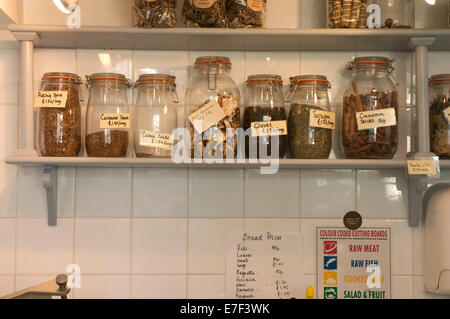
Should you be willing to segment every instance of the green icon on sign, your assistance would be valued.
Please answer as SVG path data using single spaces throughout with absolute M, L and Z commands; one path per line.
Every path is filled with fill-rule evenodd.
M 324 287 L 324 299 L 337 299 L 338 295 L 337 294 L 337 287 Z

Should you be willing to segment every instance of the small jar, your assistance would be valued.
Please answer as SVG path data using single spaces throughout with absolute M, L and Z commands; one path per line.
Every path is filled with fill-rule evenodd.
M 289 146 L 291 157 L 295 159 L 328 159 L 332 148 L 332 128 L 329 124 L 334 124 L 333 119 L 328 119 L 328 125 L 324 125 L 318 122 L 315 126 L 311 121 L 311 116 L 320 115 L 320 112 L 331 112 L 329 93 L 328 91 L 331 86 L 326 76 L 318 75 L 304 75 L 291 78 L 290 92 L 285 100 L 291 103 L 288 124 L 289 142 Z M 325 115 L 328 118 L 329 113 L 322 113 L 322 119 Z
M 266 0 L 248 0 L 244 1 L 240 0 L 227 0 L 227 7 L 229 27 L 234 28 L 259 28 L 263 27 L 265 21 L 266 5 Z
M 129 141 L 131 129 L 131 114 L 127 98 L 127 90 L 131 87 L 130 82 L 124 75 L 115 73 L 98 73 L 87 77 L 90 92 L 86 117 L 86 134 L 85 143 L 87 153 L 89 157 L 126 157 L 129 149 Z
M 272 137 L 274 133 L 278 135 L 278 150 L 280 159 L 284 157 L 287 143 L 287 118 L 284 106 L 283 89 L 283 82 L 281 76 L 268 74 L 249 76 L 246 82 L 245 93 L 244 130 L 261 126 L 267 129 L 262 129 L 261 135 L 258 133 L 254 137 L 252 132 L 250 137 L 246 135 L 246 156 L 255 158 L 270 157 L 272 149 Z M 271 132 L 266 124 L 273 128 L 278 128 L 277 133 Z M 265 150 L 261 152 L 261 148 L 265 148 Z M 255 132 L 258 132 L 257 128 Z
M 342 117 L 341 138 L 342 149 L 346 158 L 368 159 L 392 159 L 397 151 L 398 141 L 398 94 L 395 83 L 391 75 L 394 60 L 383 57 L 359 57 L 347 64 L 347 69 L 353 70 L 353 78 L 348 88 L 344 93 Z
M 177 19 L 176 12 L 176 0 L 134 0 L 134 10 L 135 26 L 143 28 L 172 28 L 176 26 Z
M 430 108 L 429 112 L 430 120 L 430 143 L 431 151 L 441 158 L 444 159 L 450 159 L 450 74 L 440 74 L 438 75 L 433 75 L 429 81 L 429 88 Z
M 367 14 L 368 0 L 327 0 L 327 19 L 328 21 L 327 26 L 330 28 L 367 28 L 367 24 L 368 12 Z
M 194 77 L 186 91 L 186 100 L 187 116 L 186 125 L 190 129 L 191 139 L 191 151 L 192 157 L 198 158 L 205 157 L 218 157 L 217 152 L 223 153 L 223 157 L 234 157 L 237 152 L 237 135 L 227 140 L 227 131 L 234 130 L 240 128 L 240 95 L 238 87 L 231 77 L 231 70 L 232 64 L 229 58 L 225 57 L 211 56 L 197 58 L 195 65 Z M 196 136 L 200 136 L 200 142 Z M 211 116 L 205 113 L 214 114 Z
M 40 91 L 67 91 L 67 101 L 65 105 L 61 105 L 61 107 L 39 108 L 37 112 L 38 123 L 37 128 L 37 149 L 40 156 L 57 157 L 78 157 L 81 149 L 81 112 L 80 101 L 81 91 L 80 86 L 82 82 L 78 75 L 70 73 L 65 73 L 56 72 L 52 73 L 45 73 L 42 79 Z
M 137 93 L 137 98 L 134 113 L 134 127 L 135 149 L 137 158 L 149 158 L 153 157 L 160 158 L 170 158 L 173 146 L 172 132 L 177 128 L 177 110 L 175 104 L 179 102 L 176 94 L 175 77 L 173 76 L 161 74 L 145 74 L 140 76 L 136 83 Z
M 369 4 L 371 3 L 379 5 L 381 10 L 381 28 L 414 28 L 415 11 L 415 7 L 414 0 L 369 0 Z

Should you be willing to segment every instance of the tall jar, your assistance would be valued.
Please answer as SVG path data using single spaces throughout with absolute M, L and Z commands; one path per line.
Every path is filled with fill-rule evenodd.
M 327 26 L 330 28 L 367 28 L 367 22 L 368 14 L 367 12 L 368 0 L 327 0 Z
M 252 129 L 252 134 L 246 136 L 246 156 L 254 158 L 270 157 L 272 150 L 272 140 L 272 136 L 278 135 L 278 153 L 280 158 L 284 158 L 287 141 L 287 118 L 284 106 L 283 87 L 283 82 L 281 76 L 268 74 L 249 76 L 246 82 L 245 91 L 244 130 Z
M 200 158 L 203 157 L 220 157 L 220 155 L 231 157 L 236 155 L 237 145 L 237 137 L 236 136 L 227 139 L 227 128 L 230 133 L 231 129 L 235 130 L 240 127 L 240 95 L 238 87 L 231 77 L 231 72 L 232 64 L 229 58 L 216 56 L 198 57 L 195 63 L 194 75 L 186 92 L 187 126 L 189 128 L 192 139 L 191 144 L 191 151 L 192 157 Z
M 396 85 L 391 76 L 393 69 L 393 60 L 383 57 L 358 57 L 348 64 L 347 68 L 353 71 L 353 78 L 348 88 L 345 92 L 343 101 L 341 142 L 343 152 L 346 158 L 392 159 L 397 151 L 398 141 L 398 93 L 396 89 Z
M 52 72 L 54 73 L 45 73 L 42 79 L 40 90 L 43 95 L 53 94 L 51 92 L 67 92 L 67 100 L 65 104 L 58 107 L 39 107 L 37 113 L 38 122 L 37 129 L 37 149 L 40 156 L 57 157 L 78 157 L 81 149 L 81 112 L 80 101 L 81 91 L 80 86 L 82 82 L 80 77 L 76 74 L 68 73 Z
M 85 144 L 87 153 L 89 157 L 126 157 L 129 149 L 129 141 L 131 130 L 131 113 L 127 98 L 127 90 L 131 87 L 130 82 L 124 75 L 115 73 L 98 73 L 87 77 L 89 87 L 90 91 L 86 117 L 86 133 Z
M 285 100 L 291 103 L 288 123 L 289 143 L 289 147 L 292 159 L 328 159 L 332 148 L 332 131 L 335 125 L 334 113 L 331 112 L 329 93 L 328 91 L 331 86 L 326 76 L 318 75 L 304 75 L 291 78 L 290 92 Z
M 430 108 L 429 112 L 430 120 L 430 141 L 431 151 L 443 159 L 450 159 L 450 74 L 441 74 L 437 75 L 433 75 L 429 81 L 429 88 Z
M 153 157 L 160 158 L 169 158 L 171 155 L 173 144 L 172 132 L 177 128 L 177 111 L 175 103 L 178 103 L 175 86 L 175 77 L 169 75 L 159 74 L 145 74 L 140 76 L 136 83 L 136 87 L 138 91 L 134 114 L 134 135 L 136 156 L 139 158 L 149 158 Z

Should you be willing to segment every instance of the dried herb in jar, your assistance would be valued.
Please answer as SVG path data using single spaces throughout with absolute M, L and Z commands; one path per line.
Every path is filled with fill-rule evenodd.
M 310 114 L 311 110 L 319 110 L 326 111 L 316 106 L 300 104 L 291 104 L 288 126 L 289 138 L 289 142 L 291 157 L 297 159 L 328 159 L 332 148 L 332 130 L 323 128 L 318 128 L 310 126 Z
M 72 85 L 64 90 L 59 83 L 49 83 L 41 89 L 45 91 L 58 91 L 60 90 L 69 92 L 65 108 L 43 108 L 39 109 L 38 119 L 39 123 L 39 136 L 38 140 L 39 146 L 39 151 L 41 156 L 56 157 L 78 157 L 81 149 L 81 110 L 79 98 L 79 90 Z
M 367 28 L 367 16 L 368 18 L 367 9 L 367 0 L 328 0 L 328 21 L 329 27 L 334 28 Z
M 397 126 L 382 127 L 378 128 L 363 130 L 358 130 L 356 112 L 370 111 L 376 109 L 394 108 L 397 117 L 398 111 L 398 101 L 397 92 L 383 91 L 380 96 L 378 91 L 373 90 L 370 94 L 354 95 L 344 97 L 344 102 L 342 128 L 342 142 L 344 153 L 347 158 L 393 158 L 396 152 L 398 144 L 398 130 Z
M 129 135 L 127 131 L 121 130 L 106 130 L 93 133 L 86 135 L 86 149 L 89 157 L 126 157 L 129 143 Z
M 442 158 L 449 159 L 450 157 L 450 124 L 447 120 L 444 114 L 444 110 L 450 107 L 450 100 L 445 96 L 437 96 L 432 102 L 430 108 L 430 129 L 431 147 L 431 151 L 437 155 Z
M 223 28 L 227 27 L 226 10 L 226 0 L 185 0 L 183 8 L 183 14 L 185 18 L 185 24 L 189 27 L 200 27 Z
M 266 5 L 266 0 L 227 0 L 227 4 L 228 18 L 229 27 L 236 28 L 259 28 L 263 26 L 265 17 Z
M 195 158 L 195 154 L 203 154 L 201 155 L 209 154 L 214 158 L 218 152 L 222 152 L 224 158 L 231 152 L 234 157 L 237 153 L 237 136 L 234 135 L 233 145 L 227 141 L 227 129 L 232 129 L 237 130 L 240 126 L 240 117 L 239 98 L 231 94 L 226 94 L 220 95 L 219 93 L 217 100 L 218 103 L 222 109 L 226 116 L 220 121 L 209 128 L 203 133 L 202 142 L 200 143 L 195 143 L 195 135 L 199 134 L 190 122 L 190 133 L 192 138 L 191 147 L 191 156 Z M 191 115 L 210 102 L 210 100 L 192 110 Z
M 135 4 L 136 26 L 143 28 L 172 28 L 176 26 L 177 19 L 176 14 L 176 0 L 135 0 Z
M 246 107 L 244 114 L 244 129 L 246 130 L 252 127 L 253 122 L 287 121 L 285 109 L 282 107 Z M 257 157 L 260 158 L 260 147 L 266 147 L 266 152 L 263 152 L 269 157 L 271 156 L 272 144 L 272 137 L 268 136 L 263 138 L 263 142 L 261 144 L 261 137 L 250 137 L 246 136 L 246 156 L 249 157 L 250 155 L 250 144 L 257 145 Z M 285 154 L 287 142 L 287 136 L 285 135 L 278 136 L 279 144 L 279 157 L 283 158 Z

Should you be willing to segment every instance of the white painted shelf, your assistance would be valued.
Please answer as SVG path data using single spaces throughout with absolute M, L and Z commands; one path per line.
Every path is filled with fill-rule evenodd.
M 12 32 L 33 32 L 38 34 L 40 39 L 35 48 L 75 48 L 98 49 L 171 50 L 243 51 L 266 51 L 270 50 L 283 51 L 413 51 L 409 44 L 411 38 L 418 38 L 431 37 L 436 39 L 429 49 L 439 51 L 450 50 L 450 29 L 398 29 L 394 30 L 380 29 L 217 29 L 176 28 L 172 29 L 145 29 L 129 27 L 88 27 L 77 29 L 70 29 L 66 27 L 35 25 L 13 25 L 7 27 Z

